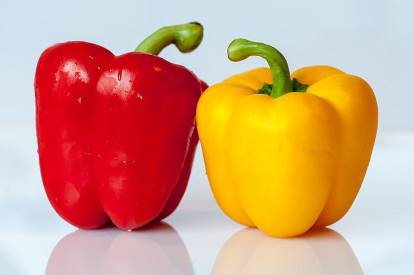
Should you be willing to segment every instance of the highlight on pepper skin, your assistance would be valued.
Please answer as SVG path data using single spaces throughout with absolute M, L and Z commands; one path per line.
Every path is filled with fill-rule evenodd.
M 57 44 L 45 50 L 38 61 L 35 77 L 36 127 L 40 167 L 44 187 L 50 202 L 59 215 L 74 226 L 85 229 L 99 228 L 111 223 L 122 229 L 136 229 L 169 216 L 177 207 L 185 191 L 191 170 L 198 137 L 195 127 L 196 104 L 206 84 L 185 67 L 171 63 L 157 56 L 165 47 L 173 44 L 183 53 L 196 49 L 203 39 L 203 28 L 198 22 L 161 28 L 147 38 L 132 52 L 117 56 L 101 46 L 86 42 L 77 41 Z
M 312 66 L 301 68 L 290 74 L 287 61 L 279 51 L 269 45 L 237 38 L 229 45 L 228 54 L 230 61 L 240 61 L 252 56 L 260 56 L 267 61 L 269 68 L 259 68 L 227 78 L 222 82 L 209 87 L 202 95 L 197 106 L 196 118 L 208 179 L 215 198 L 222 210 L 234 221 L 250 227 L 256 227 L 269 235 L 277 237 L 290 237 L 302 234 L 314 227 L 323 227 L 334 223 L 343 217 L 351 206 L 359 190 L 369 163 L 377 131 L 378 113 L 375 95 L 367 82 L 358 76 L 351 75 L 331 66 Z

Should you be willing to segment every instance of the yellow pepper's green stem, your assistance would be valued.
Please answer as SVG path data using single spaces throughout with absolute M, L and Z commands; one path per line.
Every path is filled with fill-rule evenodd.
M 198 47 L 202 40 L 203 36 L 203 28 L 201 24 L 196 22 L 192 22 L 190 23 L 163 27 L 152 34 L 139 44 L 135 50 L 137 52 L 142 52 L 157 55 L 166 47 L 171 44 L 175 44 L 179 51 L 185 53 L 190 52 Z
M 288 92 L 293 91 L 292 86 L 292 82 L 287 62 L 283 55 L 279 51 L 273 47 L 262 43 L 257 42 L 253 42 L 245 39 L 234 39 L 230 44 L 227 51 L 229 59 L 233 61 L 240 61 L 245 59 L 251 56 L 259 56 L 265 59 L 269 66 L 272 73 L 272 77 L 273 81 L 272 87 L 270 95 L 274 98 L 276 98 Z

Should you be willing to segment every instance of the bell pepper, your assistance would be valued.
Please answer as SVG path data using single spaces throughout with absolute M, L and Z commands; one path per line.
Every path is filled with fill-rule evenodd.
M 166 217 L 175 210 L 185 191 L 190 173 L 198 137 L 195 127 L 195 114 L 197 101 L 206 85 L 185 67 L 171 63 L 157 56 L 163 48 L 174 43 L 181 52 L 190 52 L 200 44 L 203 34 L 203 27 L 198 22 L 161 28 L 142 42 L 135 51 L 117 56 L 101 46 L 85 42 L 68 42 L 55 45 L 44 51 L 38 61 L 35 78 L 36 116 L 37 140 L 41 174 L 48 199 L 58 214 L 71 224 L 84 229 L 100 228 L 110 222 L 122 229 L 135 229 Z
M 223 211 L 231 218 L 240 224 L 258 228 L 269 235 L 277 237 L 289 237 L 301 234 L 313 227 L 324 227 L 337 221 L 346 214 L 358 193 L 370 160 L 377 131 L 377 105 L 374 93 L 366 81 L 361 78 L 329 66 L 312 66 L 299 69 L 290 76 L 288 64 L 282 54 L 272 46 L 237 38 L 228 47 L 228 57 L 233 61 L 239 61 L 251 56 L 260 56 L 266 60 L 270 68 L 259 68 L 233 76 L 207 89 L 198 102 L 196 119 L 208 178 L 215 198 Z

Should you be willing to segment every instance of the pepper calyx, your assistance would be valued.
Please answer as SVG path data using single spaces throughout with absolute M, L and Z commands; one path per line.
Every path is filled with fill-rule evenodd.
M 293 78 L 292 81 L 292 91 L 290 92 L 306 92 L 306 91 L 309 86 L 309 85 L 301 83 L 295 78 Z M 257 89 L 257 94 L 263 94 L 271 96 L 272 92 L 273 84 L 265 83 L 264 83 L 262 87 L 258 90 Z

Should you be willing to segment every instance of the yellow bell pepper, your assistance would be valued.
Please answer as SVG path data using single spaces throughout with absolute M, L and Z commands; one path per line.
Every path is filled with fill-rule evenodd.
M 334 223 L 343 217 L 351 206 L 359 190 L 369 163 L 377 131 L 378 110 L 375 96 L 368 83 L 359 77 L 347 74 L 338 69 L 328 66 L 312 66 L 299 69 L 290 76 L 288 65 L 282 54 L 271 46 L 242 39 L 236 39 L 228 47 L 228 56 L 233 61 L 239 61 L 251 56 L 259 56 L 265 58 L 270 68 L 260 68 L 236 75 L 208 88 L 201 97 L 197 107 L 196 119 L 208 177 L 214 196 L 221 208 L 230 218 L 243 225 L 258 228 L 269 235 L 279 237 L 289 237 L 301 234 L 313 227 L 323 227 Z

